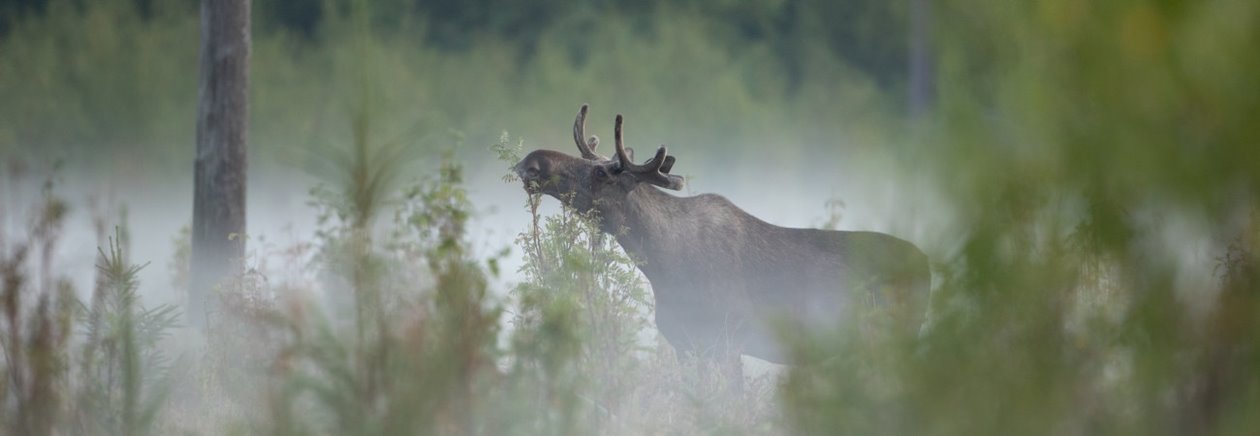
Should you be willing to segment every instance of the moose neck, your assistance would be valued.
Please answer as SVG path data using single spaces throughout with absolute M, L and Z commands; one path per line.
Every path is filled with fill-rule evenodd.
M 650 186 L 643 185 L 629 192 L 623 201 L 614 206 L 600 207 L 601 229 L 606 233 L 614 235 L 618 242 L 649 278 L 661 271 L 661 266 L 670 264 L 669 256 L 676 250 L 669 250 L 666 244 L 677 243 L 680 235 L 674 234 L 681 217 L 676 202 L 682 200 Z

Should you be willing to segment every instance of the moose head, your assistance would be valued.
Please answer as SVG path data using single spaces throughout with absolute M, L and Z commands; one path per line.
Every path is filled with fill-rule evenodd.
M 617 215 L 615 209 L 634 191 L 652 185 L 672 190 L 681 190 L 684 184 L 683 177 L 669 174 L 675 161 L 675 157 L 669 156 L 666 146 L 660 146 L 653 158 L 642 164 L 634 164 L 633 159 L 633 149 L 625 147 L 623 133 L 623 115 L 617 114 L 615 121 L 615 159 L 604 157 L 596 152 L 600 139 L 593 135 L 588 138 L 585 132 L 585 121 L 590 106 L 583 104 L 580 109 L 573 125 L 573 137 L 581 157 L 577 157 L 550 150 L 537 150 L 529 154 L 514 167 L 514 171 L 522 180 L 528 192 L 545 194 L 555 197 L 567 205 L 581 212 L 600 211 L 602 216 Z

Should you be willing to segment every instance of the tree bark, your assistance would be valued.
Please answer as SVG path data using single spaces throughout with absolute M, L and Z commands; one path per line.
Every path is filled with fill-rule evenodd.
M 246 229 L 245 213 L 246 201 L 246 144 L 248 121 L 248 71 L 250 56 L 250 0 L 201 0 L 201 36 L 198 119 L 197 117 L 193 218 L 192 228 L 190 293 L 187 311 L 190 324 L 198 328 L 205 328 L 208 313 L 215 309 L 217 298 L 213 297 L 214 287 L 240 274 L 243 260 Z

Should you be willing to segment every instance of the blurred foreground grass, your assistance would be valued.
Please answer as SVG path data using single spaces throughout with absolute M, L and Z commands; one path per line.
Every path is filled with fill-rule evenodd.
M 794 372 L 783 390 L 789 420 L 807 433 L 988 434 L 1252 434 L 1260 427 L 1260 273 L 1254 254 L 1260 246 L 1260 126 L 1253 121 L 1260 95 L 1248 82 L 1260 68 L 1245 48 L 1259 39 L 1260 6 L 1238 2 L 1045 2 L 998 4 L 947 1 L 939 6 L 939 106 L 921 147 L 936 160 L 929 166 L 960 214 L 959 240 L 938 263 L 932 323 L 919 338 L 830 336 L 800 342 L 799 352 L 841 356 L 826 370 Z

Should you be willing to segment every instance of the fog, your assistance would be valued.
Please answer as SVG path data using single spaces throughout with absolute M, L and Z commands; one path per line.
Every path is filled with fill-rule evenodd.
M 782 227 L 817 228 L 825 224 L 833 211 L 839 213 L 838 229 L 888 232 L 923 246 L 935 246 L 950 221 L 950 209 L 926 177 L 912 177 L 913 171 L 896 165 L 891 156 L 864 156 L 856 161 L 827 162 L 814 159 L 778 160 L 769 164 L 745 159 L 716 165 L 705 159 L 722 148 L 707 144 L 671 144 L 665 133 L 655 141 L 670 144 L 672 153 L 679 159 L 675 172 L 688 177 L 688 183 L 678 196 L 718 193 L 756 217 Z M 132 261 L 150 264 L 140 272 L 141 294 L 153 303 L 180 303 L 187 297 L 171 288 L 171 269 L 180 230 L 191 223 L 192 178 L 163 175 L 136 178 L 129 174 L 116 174 L 105 179 L 87 180 L 65 170 L 47 174 L 56 177 L 55 194 L 67 200 L 71 210 L 53 263 L 67 271 L 82 295 L 91 290 L 98 247 L 104 245 L 96 233 L 97 218 L 103 218 L 109 236 L 114 225 L 128 228 Z M 311 205 L 310 188 L 337 183 L 291 165 L 266 161 L 250 166 L 247 207 L 249 265 L 296 244 L 312 242 L 317 229 L 316 211 Z M 502 262 L 502 273 L 495 281 L 494 291 L 504 293 L 516 282 L 523 257 L 513 241 L 531 224 L 521 183 L 502 180 L 509 164 L 495 159 L 487 146 L 465 146 L 458 161 L 466 167 L 465 179 L 470 199 L 476 208 L 469 230 L 476 255 L 486 259 L 506 248 L 514 250 Z M 7 190 L 14 205 L 39 197 L 41 185 L 35 177 Z M 525 139 L 525 149 L 544 148 L 577 154 L 571 143 L 541 144 Z M 416 164 L 402 179 L 413 180 L 433 171 L 432 164 Z M 558 212 L 560 202 L 547 197 L 539 210 L 547 216 Z M 567 132 L 569 113 L 556 113 L 554 131 Z M 844 149 L 845 144 L 816 144 L 816 149 Z M 20 222 L 10 217 L 9 232 L 20 230 Z M 65 166 L 72 168 L 89 163 L 65 160 Z M 284 281 L 286 277 L 271 277 L 272 281 Z M 276 270 L 272 274 L 296 272 Z M 837 200 L 841 206 L 827 206 Z

